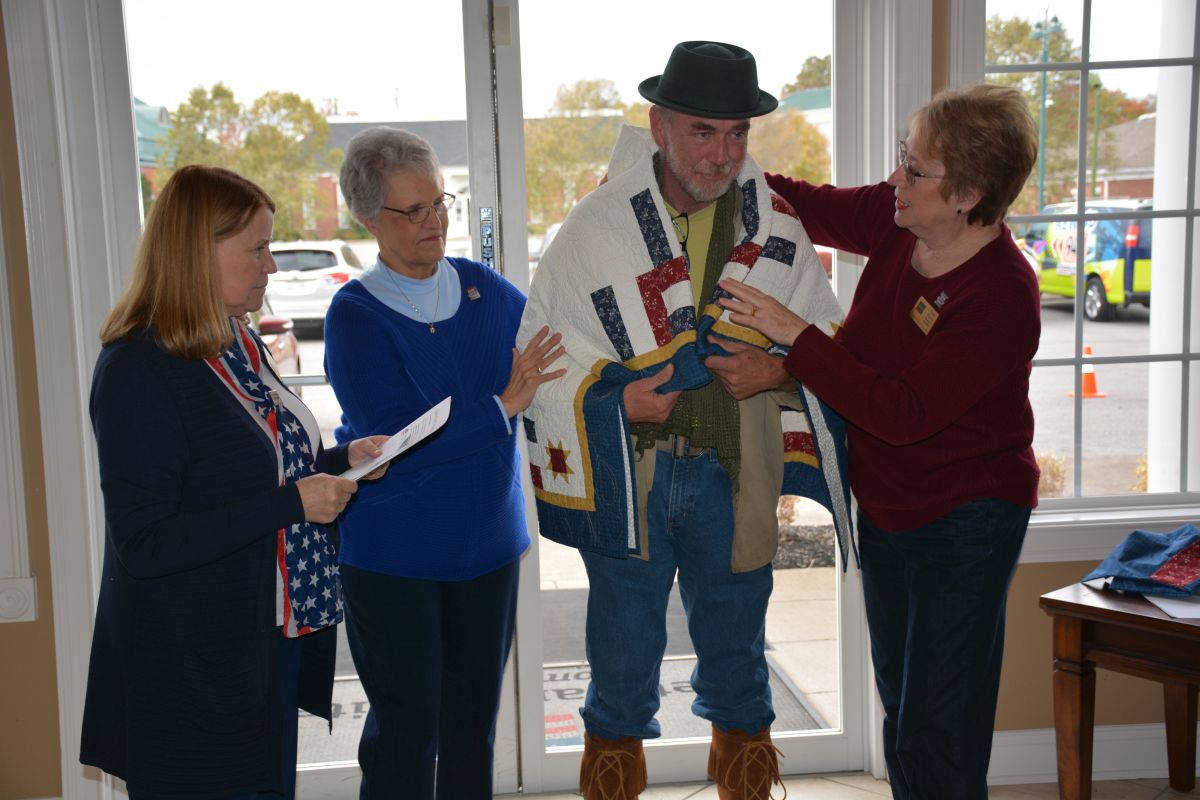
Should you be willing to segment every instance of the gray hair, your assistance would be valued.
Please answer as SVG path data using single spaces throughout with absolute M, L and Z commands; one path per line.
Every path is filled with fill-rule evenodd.
M 367 129 L 354 136 L 347 145 L 339 176 L 340 188 L 352 214 L 360 220 L 374 219 L 379 213 L 384 203 L 387 190 L 386 182 L 396 171 L 407 171 L 439 180 L 440 166 L 435 152 L 427 140 L 407 130 L 383 126 L 376 126 Z

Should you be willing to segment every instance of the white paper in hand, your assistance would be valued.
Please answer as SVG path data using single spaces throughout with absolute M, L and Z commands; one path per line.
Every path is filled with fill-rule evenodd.
M 348 470 L 339 476 L 351 480 L 357 480 L 400 454 L 442 427 L 447 421 L 451 404 L 451 398 L 447 397 L 400 431 L 389 438 L 381 447 L 381 455 Z

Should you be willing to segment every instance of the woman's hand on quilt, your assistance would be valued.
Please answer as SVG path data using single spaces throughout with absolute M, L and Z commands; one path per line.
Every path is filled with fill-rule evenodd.
M 514 347 L 509 383 L 499 397 L 509 417 L 513 417 L 527 408 L 532 401 L 538 386 L 561 377 L 567 372 L 565 368 L 550 371 L 546 371 L 551 364 L 565 353 L 565 348 L 560 344 L 562 337 L 560 333 L 550 334 L 549 327 L 545 326 L 531 338 L 523 352 Z
M 759 290 L 734 279 L 724 279 L 719 282 L 720 287 L 730 294 L 731 298 L 719 298 L 719 304 L 730 311 L 730 321 L 758 332 L 780 345 L 791 346 L 797 337 L 810 324 L 774 298 Z

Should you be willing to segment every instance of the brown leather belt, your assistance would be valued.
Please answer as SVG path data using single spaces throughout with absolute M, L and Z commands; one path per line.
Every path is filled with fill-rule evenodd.
M 670 434 L 666 440 L 656 440 L 656 447 L 658 451 L 670 453 L 676 458 L 691 458 L 699 456 L 707 452 L 710 448 L 692 446 L 688 437 L 675 434 Z

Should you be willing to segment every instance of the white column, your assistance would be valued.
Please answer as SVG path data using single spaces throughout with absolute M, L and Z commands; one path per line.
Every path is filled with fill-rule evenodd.
M 1192 205 L 1187 195 L 1188 174 L 1179 167 L 1188 163 L 1191 103 L 1191 70 L 1177 67 L 1160 69 L 1155 140 L 1154 209 L 1159 210 L 1188 208 Z M 1194 273 L 1191 299 L 1183 297 L 1185 270 L 1189 268 L 1185 250 L 1186 221 L 1182 219 L 1159 219 L 1154 221 L 1153 268 L 1153 303 L 1150 327 L 1150 349 L 1151 353 L 1177 352 L 1181 349 L 1185 304 L 1190 302 L 1193 334 L 1197 328 L 1198 288 Z M 1148 491 L 1174 493 L 1180 490 L 1180 450 L 1182 438 L 1181 371 L 1179 363 L 1150 364 L 1148 403 Z M 1161 52 L 1166 53 L 1192 52 L 1195 0 L 1164 0 L 1162 9 Z M 1190 490 L 1200 486 L 1198 448 L 1191 446 L 1187 455 Z M 1192 416 L 1196 419 L 1200 396 L 1194 390 L 1188 398 Z M 1193 425 L 1190 438 L 1195 441 L 1197 432 Z

